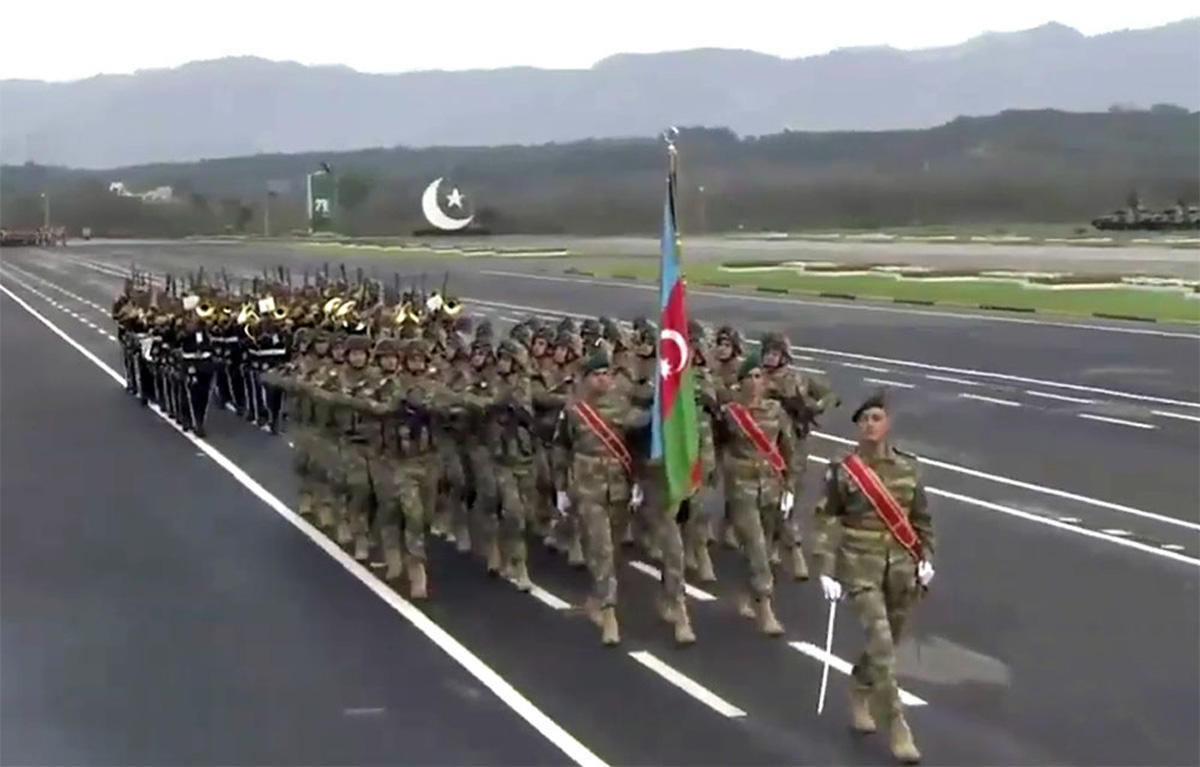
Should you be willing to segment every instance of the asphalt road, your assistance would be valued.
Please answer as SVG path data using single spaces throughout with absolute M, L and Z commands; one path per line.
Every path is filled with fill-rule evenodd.
M 825 369 L 848 402 L 871 385 L 865 378 L 895 379 L 903 439 L 924 455 L 955 456 L 926 461 L 939 535 L 938 576 L 901 654 L 901 684 L 924 702 L 910 716 L 928 764 L 1197 764 L 1195 723 L 1200 717 L 1200 567 L 1194 481 L 1197 423 L 1153 413 L 1196 415 L 1196 383 L 1186 372 L 1195 339 L 1079 328 L 883 313 L 796 303 L 785 307 L 696 295 L 691 304 L 704 319 L 794 326 L 816 350 L 796 364 Z M 170 615 L 176 630 L 140 663 L 126 666 L 128 697 L 164 682 L 163 668 L 193 663 L 209 694 L 180 695 L 237 736 L 222 745 L 188 727 L 168 701 L 152 712 L 167 722 L 140 752 L 112 731 L 139 731 L 148 716 L 134 705 L 108 705 L 102 714 L 71 715 L 75 697 L 113 696 L 108 685 L 71 696 L 80 674 L 32 686 L 3 675 L 4 763 L 155 761 L 192 763 L 290 761 L 266 726 L 251 733 L 230 718 L 244 705 L 291 723 L 297 743 L 331 732 L 303 761 L 536 763 L 565 757 L 431 644 L 407 654 L 389 644 L 425 638 L 321 549 L 150 412 L 136 407 L 113 381 L 3 295 L 3 663 L 39 669 L 27 642 L 11 639 L 15 605 L 50 603 L 56 609 L 18 610 L 28 636 L 104 634 L 110 599 L 128 614 Z M 780 583 L 777 600 L 786 641 L 760 639 L 732 609 L 737 564 L 722 551 L 717 564 L 720 581 L 691 603 L 699 644 L 678 652 L 653 614 L 654 580 L 630 565 L 621 569 L 623 646 L 606 651 L 576 609 L 524 596 L 438 543 L 432 548 L 430 617 L 599 758 L 614 764 L 877 763 L 886 759 L 885 743 L 846 735 L 845 676 L 834 671 L 830 708 L 820 720 L 812 714 L 821 664 L 789 643 L 822 644 L 826 611 L 814 584 Z M 0 284 L 116 370 L 120 364 L 105 314 L 130 253 L 100 248 L 3 253 Z M 456 272 L 451 284 L 499 323 L 522 314 L 505 303 L 561 312 L 649 313 L 653 295 L 631 289 Z M 207 443 L 288 504 L 294 499 L 286 443 L 217 412 Z M 398 734 L 341 739 L 362 717 L 333 715 L 351 706 L 408 710 L 427 701 L 433 728 L 443 749 L 432 756 Z M 139 248 L 139 264 L 177 268 L 184 261 L 254 271 L 279 257 L 265 248 Z M 585 578 L 538 550 L 531 574 L 544 593 L 577 607 L 586 592 Z M 168 609 L 156 590 L 94 575 L 96 552 L 130 548 L 112 556 L 135 584 L 148 579 L 133 563 L 150 558 L 155 583 L 176 596 Z M 739 711 L 716 710 L 639 663 L 630 652 L 648 652 Z M 1037 399 L 1029 390 L 1099 401 L 1152 429 L 1081 418 L 1082 403 Z M 241 655 L 211 638 L 219 625 L 235 637 L 258 634 L 245 652 L 274 670 L 246 677 Z M 126 511 L 100 533 L 75 534 L 81 505 Z M 355 694 L 358 662 L 327 668 L 345 641 L 370 671 L 371 695 Z M 862 635 L 844 610 L 833 647 L 839 658 L 853 658 Z M 841 412 L 813 442 L 814 467 L 839 450 Z M 1156 373 L 1138 378 L 1082 370 L 1126 360 Z M 1029 351 L 997 356 L 976 369 L 979 343 Z M 78 641 L 60 651 L 88 668 L 92 642 Z M 62 513 L 51 537 L 33 515 L 48 507 Z M 846 353 L 905 360 L 865 370 L 840 363 L 871 364 Z M 931 336 L 889 352 L 887 329 L 900 336 Z M 324 731 L 297 712 L 325 710 Z M 1013 406 L 959 397 L 963 392 L 1018 402 Z M 1125 462 L 1121 482 L 1095 481 Z M 111 478 L 143 477 L 139 492 Z M 51 567 L 47 560 L 89 562 L 87 567 Z M 1053 385 L 979 375 L 987 371 Z M 1062 384 L 1115 390 L 1101 395 Z

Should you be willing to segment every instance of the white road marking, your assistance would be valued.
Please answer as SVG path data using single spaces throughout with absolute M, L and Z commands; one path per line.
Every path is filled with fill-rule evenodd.
M 662 575 L 660 570 L 651 565 L 641 561 L 634 560 L 629 562 L 629 566 L 649 576 L 661 581 Z M 713 601 L 718 598 L 710 593 L 695 587 L 685 582 L 684 588 L 687 595 L 699 601 Z
M 1110 535 L 1083 527 L 1068 524 L 1052 519 L 980 499 L 932 487 L 926 487 L 928 493 L 1009 515 L 1080 535 L 1105 541 L 1190 565 L 1200 567 L 1200 559 L 1190 557 L 1125 538 Z
M 1184 551 L 1186 547 L 1182 545 L 1176 544 L 1161 544 L 1161 548 L 1171 551 Z
M 1081 518 L 1068 516 L 1064 516 L 1062 517 L 1058 517 L 1058 521 L 1070 524 L 1079 524 L 1082 522 Z
M 865 377 L 861 380 L 865 382 L 880 384 L 881 385 L 909 389 L 917 388 L 912 384 L 911 384 L 875 378 Z
M 814 347 L 792 346 L 791 351 L 831 355 L 872 362 L 884 363 L 944 373 L 955 373 L 1035 385 L 1100 394 L 1115 397 L 1185 407 L 1200 408 L 1200 402 L 1190 402 L 1095 387 L 974 369 L 937 365 Z M 509 304 L 470 297 L 471 302 L 522 311 L 547 311 L 543 308 Z M 589 315 L 563 311 L 562 315 L 585 319 Z M 1195 340 L 1200 337 L 1186 334 L 1178 334 L 1182 337 Z M 758 343 L 749 339 L 746 343 Z
M 726 717 L 737 718 L 747 716 L 744 711 L 731 704 L 690 678 L 666 664 L 647 651 L 633 651 L 628 654 L 635 660 L 656 673 L 669 682 L 712 709 Z
M 922 464 L 1014 487 L 1066 499 L 1077 502 L 1152 520 L 1165 524 L 1200 531 L 1200 524 L 1135 508 L 1120 504 L 1049 487 L 997 475 L 927 457 L 919 457 Z M 857 445 L 856 441 L 814 430 L 811 435 L 833 442 L 849 446 Z
M 821 375 L 825 375 L 826 371 L 822 369 L 815 368 L 802 366 L 792 366 L 799 370 L 816 374 Z
M 537 731 L 578 765 L 589 767 L 607 767 L 606 763 L 550 718 L 477 656 L 416 607 L 379 580 L 321 532 L 313 527 L 216 448 L 203 439 L 184 431 L 164 414 L 156 405 L 148 408 L 181 435 L 206 454 L 256 497 L 303 533 L 315 544 L 476 678 Z M 121 386 L 125 386 L 125 379 L 105 363 L 6 287 L 0 284 L 0 290 Z
M 957 397 L 1013 407 L 1021 407 L 1020 403 L 1008 400 L 967 393 L 959 393 Z
M 386 710 L 382 707 L 361 707 L 359 708 L 347 708 L 343 710 L 343 713 L 348 716 L 373 715 L 381 714 Z
M 537 585 L 533 585 L 529 593 L 534 598 L 542 602 L 555 610 L 565 610 L 571 607 L 569 603 L 550 593 Z
M 828 659 L 830 667 L 846 675 L 850 675 L 853 667 L 851 663 L 835 655 L 828 653 L 822 648 L 807 642 L 788 642 L 789 646 L 823 663 Z M 913 694 L 901 689 L 899 695 L 902 703 L 907 706 L 913 707 L 929 705 L 926 701 Z
M 1193 416 L 1166 411 L 1153 410 L 1151 414 L 1164 417 L 1196 422 L 1200 422 L 1200 417 Z
M 1085 419 L 1150 430 L 1158 428 L 1155 425 L 1146 423 L 1115 418 L 1085 413 L 1079 413 L 1077 416 Z
M 1110 535 L 1120 537 L 1125 537 L 1133 535 L 1132 531 L 1116 528 L 1101 529 L 1101 532 Z
M 1026 389 L 1025 393 L 1032 396 L 1080 404 L 1093 404 L 1096 400 L 1078 398 L 1050 393 L 1036 391 Z
M 866 370 L 871 372 L 882 373 L 892 372 L 887 368 L 886 368 L 856 363 L 840 363 L 843 367 Z

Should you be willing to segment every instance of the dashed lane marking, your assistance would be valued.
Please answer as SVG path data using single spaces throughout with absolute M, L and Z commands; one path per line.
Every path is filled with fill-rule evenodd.
M 1152 410 L 1152 414 L 1158 416 L 1196 422 L 1200 422 L 1200 417 L 1166 411 Z
M 906 383 L 876 378 L 864 377 L 862 380 L 869 383 L 873 383 L 885 386 L 909 389 L 916 388 L 915 385 Z
M 924 375 L 927 379 L 969 386 L 977 387 L 988 386 L 984 383 L 955 377 L 930 374 Z
M 537 585 L 533 585 L 529 593 L 534 598 L 540 601 L 555 610 L 566 610 L 571 608 L 571 604 L 549 592 Z
M 588 767 L 607 767 L 606 763 L 548 716 L 489 666 L 425 614 L 386 585 L 329 539 L 297 514 L 216 448 L 203 439 L 184 431 L 161 411 L 155 404 L 148 409 L 206 454 L 245 488 L 304 534 L 315 544 L 488 688 L 504 703 L 577 764 Z M 0 285 L 1 291 L 122 387 L 126 384 L 123 377 L 5 286 Z
M 840 363 L 843 367 L 855 369 L 859 369 L 879 373 L 886 373 L 891 372 L 890 369 L 886 368 L 862 364 L 856 363 L 850 363 L 845 362 Z
M 845 675 L 850 675 L 852 670 L 852 664 L 838 656 L 828 653 L 822 648 L 807 642 L 788 642 L 790 647 L 823 663 L 828 659 L 830 667 Z M 903 705 L 914 707 L 928 705 L 927 701 L 902 689 L 898 692 Z
M 1020 403 L 1009 400 L 968 393 L 958 393 L 959 398 L 967 399 L 1012 407 L 1021 407 Z
M 1095 400 L 1067 396 L 1027 389 L 1025 393 L 1031 396 L 1060 401 L 1070 402 L 1077 404 L 1094 404 Z
M 746 716 L 745 712 L 662 661 L 648 651 L 633 651 L 628 654 L 638 662 L 697 700 L 724 716 L 731 718 L 738 718 Z
M 1102 422 L 1143 429 L 1152 430 L 1157 428 L 1155 425 L 1142 422 L 1133 421 L 1086 413 L 1077 413 L 1078 417 L 1085 419 Z
M 649 576 L 661 581 L 662 577 L 661 571 L 657 568 L 645 562 L 635 560 L 628 563 L 630 567 Z M 686 594 L 699 601 L 713 601 L 718 598 L 714 595 L 685 582 L 684 587 Z

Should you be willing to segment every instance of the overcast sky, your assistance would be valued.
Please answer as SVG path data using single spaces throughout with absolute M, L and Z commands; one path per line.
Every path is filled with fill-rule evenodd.
M 905 49 L 954 44 L 986 31 L 1013 31 L 1057 20 L 1090 35 L 1119 29 L 1151 27 L 1197 14 L 1196 0 L 1158 0 L 1148 3 L 1065 0 L 1010 0 L 980 3 L 957 0 L 775 0 L 656 1 L 648 0 L 396 0 L 390 2 L 338 1 L 203 0 L 196 2 L 125 0 L 12 0 L 3 10 L 0 76 L 69 81 L 102 73 L 129 73 L 139 69 L 175 66 L 193 60 L 245 55 L 312 64 L 342 64 L 367 72 L 486 68 L 519 65 L 553 68 L 584 68 L 613 53 L 674 50 L 698 47 L 744 48 L 786 57 L 820 54 L 839 47 L 885 44 Z

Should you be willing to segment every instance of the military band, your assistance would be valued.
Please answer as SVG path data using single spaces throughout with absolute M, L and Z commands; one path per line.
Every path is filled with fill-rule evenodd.
M 775 613 L 776 566 L 787 579 L 808 580 L 798 514 L 808 459 L 807 441 L 817 419 L 840 403 L 827 381 L 792 367 L 790 342 L 782 333 L 766 333 L 754 351 L 732 325 L 712 331 L 696 321 L 689 326 L 700 445 L 701 485 L 682 505 L 667 507 L 663 470 L 648 454 L 657 369 L 658 328 L 642 317 L 625 324 L 605 317 L 549 324 L 530 316 L 500 338 L 487 320 L 473 324 L 444 286 L 431 295 L 367 280 L 331 280 L 326 272 L 294 289 L 280 269 L 280 279 L 256 281 L 248 292 L 219 289 L 194 276 L 186 290 L 170 276 L 161 286 L 134 272 L 113 307 L 129 392 L 145 404 L 153 403 L 187 431 L 203 436 L 210 398 L 268 432 L 284 432 L 293 450 L 300 514 L 392 584 L 406 580 L 410 599 L 427 600 L 437 585 L 426 582 L 426 536 L 432 531 L 522 591 L 532 589 L 527 546 L 538 541 L 592 576 L 585 610 L 607 647 L 620 644 L 616 569 L 623 547 L 637 547 L 662 566 L 658 609 L 680 647 L 696 642 L 685 596 L 685 577 L 717 581 L 710 547 L 720 539 L 740 554 L 737 607 L 768 638 L 785 633 Z M 815 514 L 813 554 L 825 598 L 849 600 L 865 630 L 867 645 L 854 667 L 851 713 L 854 730 L 867 733 L 886 721 L 895 758 L 912 763 L 920 757 L 901 709 L 895 674 L 895 648 L 908 615 L 929 587 L 934 537 L 917 458 L 892 446 L 886 402 L 876 394 L 853 413 L 861 436 L 857 448 L 829 465 Z

